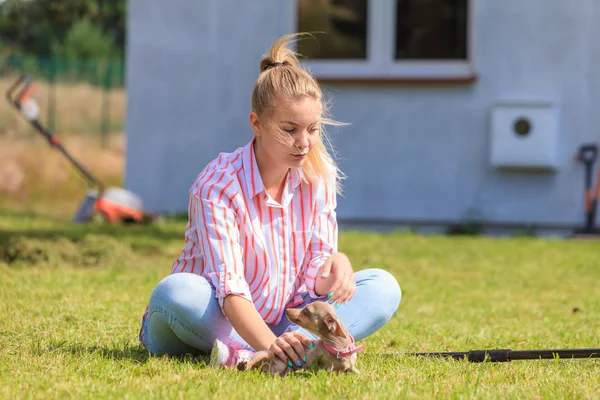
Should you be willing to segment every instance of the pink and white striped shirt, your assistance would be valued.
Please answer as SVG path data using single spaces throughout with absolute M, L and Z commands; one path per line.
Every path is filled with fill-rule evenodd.
M 335 211 L 336 203 L 335 187 L 326 183 L 315 184 L 307 182 L 300 168 L 292 168 L 288 174 L 281 202 L 277 203 L 266 191 L 259 173 L 252 144 L 254 140 L 231 153 L 221 153 L 218 158 L 210 162 L 197 178 L 190 190 L 188 214 L 189 218 L 185 233 L 185 246 L 173 265 L 171 273 L 190 272 L 206 277 L 214 287 L 221 307 L 226 296 L 231 294 L 241 296 L 252 302 L 266 323 L 275 324 L 281 320 L 285 309 L 302 303 L 302 293 L 307 291 L 314 298 L 318 297 L 314 291 L 317 272 L 330 255 L 337 252 L 338 228 Z

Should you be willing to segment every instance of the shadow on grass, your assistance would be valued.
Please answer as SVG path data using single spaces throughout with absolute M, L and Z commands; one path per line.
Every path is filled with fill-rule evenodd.
M 99 223 L 76 224 L 70 221 L 56 218 L 38 217 L 27 214 L 18 215 L 10 214 L 0 211 L 0 258 L 9 264 L 22 259 L 31 261 L 30 253 L 36 253 L 35 259 L 41 259 L 52 258 L 47 255 L 53 251 L 61 250 L 61 246 L 68 248 L 74 245 L 81 251 L 104 252 L 112 247 L 118 247 L 117 244 L 126 245 L 134 252 L 143 255 L 160 255 L 166 252 L 170 255 L 171 248 L 178 248 L 184 241 L 185 222 L 177 219 L 145 224 L 123 224 L 111 225 Z
M 135 364 L 143 365 L 148 363 L 152 359 L 162 360 L 165 362 L 173 361 L 181 363 L 194 364 L 196 369 L 211 368 L 210 363 L 210 355 L 205 353 L 191 354 L 187 354 L 179 356 L 158 356 L 152 355 L 141 345 L 134 345 L 128 344 L 122 347 L 90 346 L 67 342 L 54 342 L 43 350 L 43 353 L 50 352 L 55 352 L 63 354 L 70 354 L 75 357 L 79 357 L 84 358 L 90 355 L 113 361 L 123 361 Z M 318 375 L 331 375 L 332 373 L 321 367 L 316 363 L 306 369 L 296 370 L 284 377 L 288 379 L 302 379 L 306 380 L 311 379 Z M 371 362 L 380 361 L 384 359 L 398 360 L 403 358 L 403 354 L 371 354 L 368 358 Z M 246 371 L 253 373 L 262 374 L 262 372 L 256 371 Z
M 164 240 L 183 240 L 186 220 L 179 218 L 168 219 L 151 223 L 131 224 L 84 223 L 78 224 L 66 219 L 36 215 L 31 213 L 13 213 L 0 210 L 0 219 L 7 219 L 9 227 L 0 228 L 0 236 L 13 235 L 20 235 L 34 238 L 49 239 L 60 237 L 65 237 L 72 240 L 81 237 L 86 234 L 96 234 L 112 236 L 118 238 L 135 236 L 152 237 Z
M 93 346 L 88 346 L 64 342 L 57 342 L 48 346 L 48 350 L 63 353 L 67 353 L 76 356 L 97 355 L 107 360 L 126 361 L 138 364 L 146 364 L 151 358 L 170 360 L 174 360 L 182 362 L 190 362 L 200 364 L 207 367 L 210 358 L 208 354 L 187 354 L 179 356 L 158 356 L 152 355 L 141 345 L 127 345 L 121 348 L 101 346 L 97 345 Z

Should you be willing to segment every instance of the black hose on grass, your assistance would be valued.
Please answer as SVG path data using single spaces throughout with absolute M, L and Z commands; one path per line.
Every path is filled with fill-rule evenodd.
M 506 362 L 516 360 L 560 359 L 569 359 L 600 358 L 600 348 L 582 348 L 578 349 L 561 349 L 539 350 L 514 350 L 506 349 L 484 350 L 472 350 L 465 352 L 440 352 L 418 353 L 410 353 L 404 354 L 409 356 L 430 357 L 449 357 L 457 360 L 466 359 L 470 362 Z

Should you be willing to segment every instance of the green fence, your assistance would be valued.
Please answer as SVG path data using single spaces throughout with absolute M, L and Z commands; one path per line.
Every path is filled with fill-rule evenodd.
M 60 135 L 77 134 L 97 135 L 102 144 L 106 144 L 110 134 L 123 132 L 124 128 L 126 99 L 124 63 L 120 60 L 107 60 L 95 62 L 24 56 L 8 56 L 0 59 L 0 89 L 4 92 L 23 73 L 30 73 L 36 83 L 36 91 L 33 95 L 40 105 L 41 112 L 40 121 L 50 130 Z M 22 120 L 13 107 L 0 107 L 4 111 L 0 112 L 0 134 L 27 134 L 32 132 Z

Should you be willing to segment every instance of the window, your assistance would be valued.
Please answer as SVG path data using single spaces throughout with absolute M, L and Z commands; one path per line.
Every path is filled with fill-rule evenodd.
M 435 80 L 472 80 L 474 75 L 470 60 L 470 12 L 471 0 L 297 0 L 293 16 L 295 31 L 313 33 L 313 37 L 304 37 L 298 43 L 298 50 L 304 57 L 312 72 L 320 79 L 402 79 Z
M 446 59 L 467 60 L 467 0 L 396 0 L 396 19 L 395 56 L 396 60 L 407 59 Z
M 342 0 L 319 1 L 305 0 L 298 0 L 298 27 L 301 32 L 325 32 L 326 35 L 315 34 L 317 40 L 304 40 L 299 43 L 299 52 L 303 55 L 312 59 L 365 59 L 367 55 L 367 17 L 368 13 L 367 0 L 358 0 L 354 1 Z

